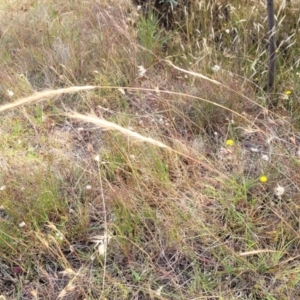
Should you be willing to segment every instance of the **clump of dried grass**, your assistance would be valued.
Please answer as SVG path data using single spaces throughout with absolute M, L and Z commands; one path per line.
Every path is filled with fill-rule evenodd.
M 99 118 L 95 116 L 87 116 L 74 112 L 72 113 L 67 113 L 66 116 L 71 118 L 75 118 L 86 122 L 90 122 L 95 124 L 104 130 L 115 130 L 119 132 L 125 136 L 130 137 L 142 142 L 147 142 L 159 147 L 166 148 L 170 150 L 171 148 L 159 141 L 146 137 L 131 130 L 122 127 L 118 125 L 108 121 L 104 119 Z M 34 103 L 64 94 L 71 93 L 99 88 L 100 87 L 94 86 L 81 86 L 83 87 L 75 86 L 77 87 L 64 88 L 56 90 L 52 90 L 34 93 L 33 95 L 23 98 L 19 99 L 15 102 L 0 106 L 0 112 L 3 112 L 14 109 L 18 107 Z

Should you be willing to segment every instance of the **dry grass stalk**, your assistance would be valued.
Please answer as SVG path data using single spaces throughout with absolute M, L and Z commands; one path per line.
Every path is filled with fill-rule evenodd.
M 130 137 L 142 142 L 146 142 L 162 148 L 166 148 L 170 150 L 172 150 L 172 149 L 163 143 L 151 138 L 146 137 L 138 133 L 128 129 L 122 127 L 114 123 L 108 121 L 104 119 L 99 118 L 95 116 L 88 115 L 88 116 L 74 112 L 72 113 L 68 113 L 65 115 L 71 118 L 75 118 L 81 120 L 85 122 L 89 122 L 99 126 L 101 129 L 106 130 L 115 130 L 119 132 L 125 136 Z
M 166 61 L 167 63 L 175 69 L 190 75 L 201 78 L 217 85 L 221 85 L 221 83 L 206 76 L 200 73 L 195 72 L 184 69 L 177 66 L 172 63 L 171 61 L 167 60 Z
M 266 249 L 261 249 L 259 250 L 249 251 L 238 254 L 241 256 L 247 256 L 259 254 L 264 253 L 274 253 L 278 252 L 278 251 Z
M 13 109 L 17 107 L 44 100 L 48 99 L 52 97 L 67 93 L 73 93 L 81 91 L 94 89 L 98 87 L 94 86 L 75 86 L 73 87 L 65 88 L 54 90 L 50 90 L 41 92 L 37 92 L 30 96 L 23 98 L 20 99 L 12 103 L 7 104 L 0 106 L 0 112 L 2 112 Z

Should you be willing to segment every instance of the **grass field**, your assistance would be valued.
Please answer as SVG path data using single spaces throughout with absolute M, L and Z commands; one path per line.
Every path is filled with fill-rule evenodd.
M 295 1 L 276 1 L 276 25 L 277 57 L 275 89 L 272 94 L 266 94 L 268 57 L 265 1 L 211 0 L 191 0 L 185 8 L 184 1 L 165 1 L 156 7 L 130 0 L 72 0 L 1 0 L 0 5 L 0 135 L 0 299 L 120 299 L 291 300 L 300 299 L 300 80 L 299 4 Z

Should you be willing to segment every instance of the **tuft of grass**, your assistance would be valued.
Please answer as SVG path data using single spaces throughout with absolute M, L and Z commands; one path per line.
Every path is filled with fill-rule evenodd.
M 138 40 L 141 46 L 145 48 L 148 51 L 145 51 L 140 59 L 145 67 L 150 67 L 154 63 L 158 56 L 162 53 L 164 48 L 167 44 L 169 39 L 171 38 L 170 34 L 168 35 L 162 30 L 164 29 L 159 28 L 159 20 L 154 12 L 149 11 L 145 17 L 142 16 L 139 24 L 137 34 Z

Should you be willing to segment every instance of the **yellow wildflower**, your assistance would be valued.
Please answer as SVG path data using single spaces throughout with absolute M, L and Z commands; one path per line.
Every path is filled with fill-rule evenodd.
M 229 146 L 233 146 L 234 145 L 234 141 L 230 139 L 229 138 L 226 142 L 226 145 Z
M 260 177 L 260 181 L 263 183 L 267 182 L 268 180 L 267 176 L 263 175 L 261 176 Z
M 286 96 L 287 95 L 290 95 L 292 92 L 289 90 L 285 91 Z

